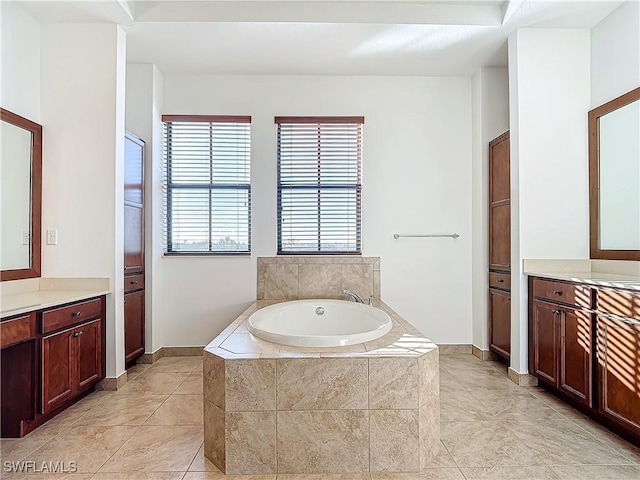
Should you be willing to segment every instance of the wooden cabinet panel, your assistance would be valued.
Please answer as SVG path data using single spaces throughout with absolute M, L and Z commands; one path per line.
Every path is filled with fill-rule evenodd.
M 135 203 L 142 207 L 144 192 L 144 142 L 129 132 L 126 132 L 125 139 L 125 157 L 124 180 L 124 199 L 126 203 Z
M 510 148 L 509 131 L 489 142 L 489 270 L 510 271 Z
M 489 345 L 491 350 L 506 359 L 510 358 L 510 337 L 511 333 L 510 296 L 510 292 L 493 289 L 489 289 Z
M 70 329 L 42 338 L 42 413 L 46 413 L 60 405 L 73 396 L 91 386 L 102 377 L 102 320 L 98 319 Z
M 505 204 L 495 207 L 490 207 L 491 212 L 490 219 L 490 249 L 489 268 L 492 269 L 510 271 L 510 204 Z
M 145 345 L 144 297 L 144 291 L 139 291 L 125 295 L 124 315 L 125 319 L 125 361 L 128 362 L 134 359 L 144 353 Z
M 59 329 L 79 324 L 84 321 L 99 317 L 102 311 L 102 301 L 99 299 L 95 299 L 47 311 L 42 314 L 42 331 L 44 334 L 52 332 Z
M 560 319 L 560 354 L 559 377 L 559 388 L 587 406 L 592 407 L 592 329 L 591 312 L 562 308 Z
M 532 354 L 533 364 L 532 369 L 534 374 L 541 380 L 554 386 L 558 385 L 558 330 L 557 323 L 560 313 L 560 311 L 557 306 L 534 300 L 532 307 L 532 346 L 533 350 Z
M 74 375 L 72 359 L 74 355 L 75 345 L 74 330 L 70 329 L 47 337 L 42 338 L 42 413 L 45 413 L 57 407 L 72 396 L 74 392 Z
M 74 363 L 76 372 L 75 384 L 77 393 L 89 387 L 99 379 L 102 378 L 102 337 L 101 320 L 96 320 L 75 329 L 72 336 L 76 339 Z
M 489 147 L 490 151 L 489 159 L 490 163 L 489 169 L 491 173 L 490 182 L 491 187 L 490 192 L 490 202 L 492 203 L 510 199 L 510 146 L 509 135 L 507 132 L 491 142 Z
M 138 206 L 126 205 L 124 207 L 124 267 L 127 274 L 131 273 L 142 272 L 144 268 L 144 249 L 143 208 Z
M 598 376 L 599 393 L 598 410 L 606 418 L 640 437 L 640 321 L 636 326 L 635 322 L 627 323 L 622 320 L 598 316 L 597 324 Z
M 4 348 L 30 339 L 36 335 L 35 322 L 35 313 L 31 313 L 20 317 L 0 322 L 0 348 Z

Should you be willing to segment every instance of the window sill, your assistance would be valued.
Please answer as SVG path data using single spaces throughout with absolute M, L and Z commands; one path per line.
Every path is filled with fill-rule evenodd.
M 230 252 L 164 252 L 163 257 L 222 257 L 235 258 L 239 257 L 246 258 L 251 258 L 251 252 L 234 253 Z

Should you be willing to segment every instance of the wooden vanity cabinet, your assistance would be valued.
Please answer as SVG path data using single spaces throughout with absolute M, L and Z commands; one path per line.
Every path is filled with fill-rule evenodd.
M 77 394 L 90 387 L 103 377 L 102 372 L 102 319 L 97 319 L 85 324 L 42 338 L 42 413 L 47 413 Z
M 33 312 L 16 318 L 3 319 L 0 325 L 0 333 L 11 333 L 10 342 L 2 345 L 2 388 L 0 399 L 2 406 L 2 438 L 22 437 L 59 413 L 91 391 L 97 382 L 105 377 L 105 297 L 99 297 L 62 306 Z M 15 332 L 23 334 L 17 341 Z M 26 319 L 30 326 L 26 329 Z
M 542 382 L 558 390 L 587 407 L 592 407 L 592 384 L 593 372 L 592 365 L 593 325 L 591 311 L 591 290 L 587 287 L 561 282 L 533 278 L 530 282 L 530 293 L 529 336 L 530 340 L 529 353 L 530 372 Z
M 597 353 L 598 412 L 608 420 L 640 437 L 640 292 L 636 294 L 626 291 L 603 289 L 598 292 L 597 311 Z
M 640 292 L 536 277 L 529 277 L 529 372 L 539 379 L 540 384 L 589 416 L 636 444 L 640 447 Z

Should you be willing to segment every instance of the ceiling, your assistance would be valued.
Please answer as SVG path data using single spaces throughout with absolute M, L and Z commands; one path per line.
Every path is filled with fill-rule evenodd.
M 17 2 L 41 23 L 60 22 L 109 22 L 121 24 L 127 34 L 127 60 L 131 63 L 154 63 L 165 73 L 217 74 L 422 75 L 458 76 L 471 74 L 480 66 L 506 66 L 506 39 L 511 32 L 521 27 L 591 28 L 623 2 L 616 0 L 589 1 L 567 0 L 469 0 L 465 1 L 447 0 L 247 0 L 207 1 L 179 0 L 144 1 L 122 0 L 94 1 L 22 1 Z

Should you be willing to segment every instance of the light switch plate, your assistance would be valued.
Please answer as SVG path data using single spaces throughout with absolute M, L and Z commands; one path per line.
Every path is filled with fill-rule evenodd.
M 29 230 L 22 230 L 21 233 L 21 241 L 22 245 L 29 245 L 30 243 L 30 234 Z

